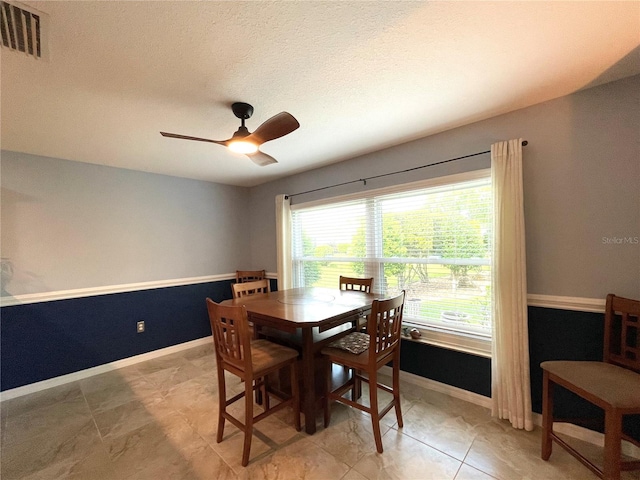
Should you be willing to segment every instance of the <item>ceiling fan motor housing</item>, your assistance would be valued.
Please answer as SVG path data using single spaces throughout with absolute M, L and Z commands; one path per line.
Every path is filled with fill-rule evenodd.
M 232 111 L 236 117 L 244 120 L 250 118 L 252 115 L 254 110 L 253 106 L 247 103 L 240 102 L 236 102 L 232 104 Z

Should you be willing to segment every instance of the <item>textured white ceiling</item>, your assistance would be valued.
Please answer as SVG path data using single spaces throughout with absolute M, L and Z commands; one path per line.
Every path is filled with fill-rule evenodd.
M 2 149 L 237 185 L 250 186 L 366 153 L 575 92 L 580 89 L 640 73 L 640 2 L 434 2 L 385 1 L 363 2 L 176 2 L 65 1 L 61 2 L 22 2 L 49 15 L 48 60 L 37 60 L 1 48 Z M 160 137 L 159 130 L 220 140 L 229 138 L 240 124 L 229 108 L 233 101 L 251 102 L 256 112 L 246 124 L 251 131 L 274 114 L 288 110 L 302 126 L 291 134 L 263 145 L 262 150 L 278 159 L 280 163 L 262 168 L 218 145 Z

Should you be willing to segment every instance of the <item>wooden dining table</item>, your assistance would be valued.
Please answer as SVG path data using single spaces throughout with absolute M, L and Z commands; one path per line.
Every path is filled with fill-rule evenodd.
M 316 432 L 316 418 L 321 398 L 324 393 L 324 379 L 317 376 L 317 370 L 324 371 L 320 368 L 320 349 L 349 332 L 358 318 L 369 313 L 373 299 L 379 298 L 378 294 L 317 287 L 305 287 L 254 295 L 222 301 L 226 305 L 245 305 L 250 322 L 255 325 L 260 334 L 298 349 L 301 354 L 301 375 L 303 398 L 301 409 L 305 416 L 305 430 L 309 435 Z

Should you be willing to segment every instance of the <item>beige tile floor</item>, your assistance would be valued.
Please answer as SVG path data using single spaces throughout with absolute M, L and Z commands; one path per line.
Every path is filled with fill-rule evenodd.
M 1 448 L 1 478 L 5 480 L 82 479 L 92 480 L 237 479 L 324 479 L 328 480 L 401 479 L 473 480 L 504 479 L 596 479 L 594 475 L 556 445 L 549 463 L 539 458 L 540 431 L 528 432 L 514 430 L 507 422 L 492 419 L 485 408 L 406 383 L 402 384 L 404 428 L 398 428 L 392 411 L 383 420 L 384 454 L 376 454 L 369 416 L 345 406 L 334 404 L 331 425 L 324 430 L 318 417 L 318 432 L 311 436 L 293 429 L 290 411 L 283 411 L 257 424 L 253 440 L 249 467 L 240 466 L 242 434 L 227 422 L 223 443 L 216 443 L 217 384 L 212 346 L 206 345 L 138 364 L 119 370 L 3 402 L 0 406 Z M 236 377 L 229 377 L 233 390 L 243 388 Z M 626 472 L 624 479 L 639 479 L 638 472 Z M 583 444 L 597 457 L 599 448 Z

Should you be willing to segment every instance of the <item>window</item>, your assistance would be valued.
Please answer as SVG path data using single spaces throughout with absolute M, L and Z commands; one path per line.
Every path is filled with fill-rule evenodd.
M 292 206 L 292 259 L 294 287 L 305 286 L 337 287 L 339 275 L 366 277 L 374 277 L 374 290 L 388 296 L 406 289 L 405 324 L 421 328 L 426 341 L 485 355 L 490 347 L 491 317 L 492 198 L 490 173 L 482 170 L 394 188 L 366 192 L 360 195 Z

